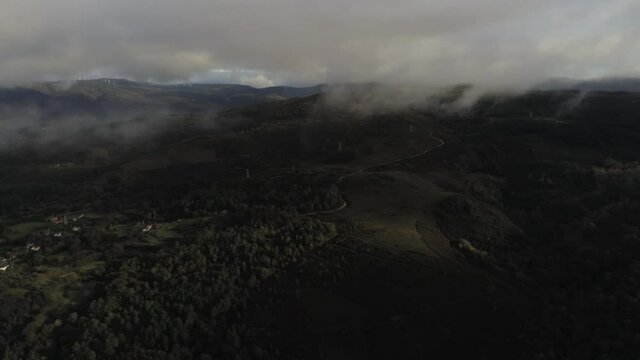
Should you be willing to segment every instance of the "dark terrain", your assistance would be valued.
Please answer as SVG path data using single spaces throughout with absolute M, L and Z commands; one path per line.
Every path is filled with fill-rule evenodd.
M 461 87 L 403 110 L 363 113 L 329 103 L 320 88 L 255 90 L 231 86 L 175 86 L 168 91 L 139 83 L 83 83 L 59 96 L 48 84 L 0 92 L 5 116 L 37 107 L 38 119 L 52 128 L 69 117 L 91 115 L 92 122 L 79 135 L 76 131 L 43 143 L 41 135 L 25 130 L 0 151 L 0 251 L 8 268 L 0 274 L 0 352 L 5 359 L 427 359 L 637 359 L 640 349 L 640 308 L 638 288 L 640 273 L 640 92 L 533 91 L 519 96 L 485 96 L 469 109 L 452 111 L 452 105 L 466 88 Z M 123 141 L 117 130 L 104 137 L 95 128 L 121 126 L 130 134 L 131 124 L 143 134 Z M 160 108 L 164 125 L 152 127 Z

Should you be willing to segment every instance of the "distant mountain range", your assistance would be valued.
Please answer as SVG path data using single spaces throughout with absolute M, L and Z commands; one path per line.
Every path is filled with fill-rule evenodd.
M 124 115 L 128 118 L 158 113 L 169 114 L 202 113 L 210 113 L 268 102 L 313 95 L 321 92 L 325 89 L 324 85 L 308 87 L 291 87 L 283 86 L 263 88 L 255 88 L 243 85 L 219 84 L 158 84 L 111 78 L 90 80 L 41 82 L 21 86 L 0 88 L 0 119 L 29 117 L 44 121 L 61 118 L 76 117 L 106 118 L 110 119 Z M 579 80 L 564 78 L 557 78 L 539 84 L 534 90 L 544 91 L 549 90 L 605 91 L 640 92 L 640 78 L 615 78 L 588 80 Z M 351 85 L 336 87 L 351 94 L 367 93 L 374 90 L 380 92 L 380 85 L 372 84 Z
M 535 90 L 569 90 L 592 91 L 623 92 L 640 92 L 640 78 L 609 78 L 585 80 L 579 80 L 567 78 L 557 78 L 539 84 L 535 88 Z
M 226 109 L 251 105 L 259 103 L 312 95 L 321 91 L 322 86 L 304 87 L 272 87 L 260 89 L 242 85 L 196 84 L 183 84 L 165 85 L 119 79 L 98 79 L 90 80 L 47 82 L 34 83 L 29 85 L 10 88 L 0 88 L 0 117 L 27 113 L 32 114 L 37 113 L 40 118 L 54 118 L 62 116 L 90 115 L 97 118 L 108 117 L 133 111 L 141 113 L 159 111 L 172 113 L 213 112 Z

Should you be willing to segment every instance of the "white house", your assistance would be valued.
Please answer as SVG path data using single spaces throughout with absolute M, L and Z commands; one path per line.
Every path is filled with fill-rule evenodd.
M 0 271 L 5 271 L 10 265 L 7 259 L 6 258 L 2 258 L 1 260 L 0 258 Z
M 36 252 L 40 250 L 40 246 L 38 246 L 32 243 L 28 243 L 26 247 L 27 247 L 27 251 L 31 251 Z

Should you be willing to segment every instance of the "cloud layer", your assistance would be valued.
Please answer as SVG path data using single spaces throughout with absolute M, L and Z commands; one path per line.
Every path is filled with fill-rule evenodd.
M 239 82 L 257 85 L 380 81 L 439 85 L 466 82 L 489 86 L 523 86 L 552 77 L 588 78 L 606 76 L 634 76 L 640 74 L 640 34 L 635 15 L 640 14 L 640 2 L 633 0 L 596 1 L 592 0 L 454 0 L 450 1 L 410 0 L 395 2 L 383 0 L 63 0 L 1 0 L 0 27 L 0 83 L 8 84 L 42 80 L 116 76 L 155 81 L 198 81 Z

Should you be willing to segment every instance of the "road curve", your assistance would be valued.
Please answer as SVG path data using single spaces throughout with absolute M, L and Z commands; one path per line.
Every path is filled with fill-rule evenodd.
M 430 147 L 418 153 L 397 159 L 365 166 L 355 171 L 340 176 L 333 186 L 339 186 L 345 179 L 364 172 L 376 167 L 392 165 L 398 163 L 420 157 L 432 151 L 445 145 L 445 141 L 437 137 L 430 133 L 429 136 L 433 139 L 438 141 L 438 144 Z M 304 217 L 323 214 L 332 214 L 343 210 L 348 207 L 348 203 L 341 192 L 342 204 L 338 207 L 334 209 L 316 211 L 303 214 L 299 217 Z

